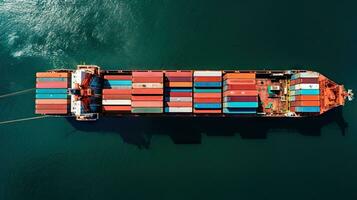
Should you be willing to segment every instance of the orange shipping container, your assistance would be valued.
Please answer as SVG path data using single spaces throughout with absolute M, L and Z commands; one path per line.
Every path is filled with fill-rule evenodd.
M 117 94 L 121 94 L 119 95 L 124 94 L 131 94 L 131 89 L 104 89 L 103 90 L 102 89 L 103 95 L 110 94 L 110 95 L 115 94 L 115 95 Z
M 70 103 L 70 99 L 36 99 L 35 102 L 37 104 L 68 104 Z
M 163 89 L 161 88 L 133 88 L 132 90 L 132 94 L 163 94 Z
M 138 71 L 134 72 L 136 71 L 132 72 L 132 76 L 135 77 L 163 77 L 163 73 L 162 71 L 160 72 L 156 72 L 144 71 L 145 72 Z
M 67 78 L 71 75 L 69 73 L 65 72 L 38 72 L 37 74 L 36 72 L 36 77 L 39 78 Z
M 152 96 L 148 95 L 142 96 L 136 96 L 134 95 L 130 98 L 134 101 L 163 101 L 163 96 Z
M 296 97 L 295 95 L 295 100 L 298 101 L 319 101 L 319 96 L 317 95 L 297 95 Z
M 256 76 L 255 73 L 228 73 L 223 76 L 225 80 L 226 79 L 255 79 Z
M 126 100 L 131 99 L 131 95 L 125 94 L 115 94 L 113 95 L 103 95 L 102 98 L 105 99 L 111 100 L 116 99 L 124 99 Z
M 254 90 L 231 90 L 229 91 L 225 91 L 223 95 L 224 96 L 256 96 L 258 95 L 258 91 Z
M 192 87 L 192 82 L 166 82 L 165 85 L 167 87 Z
M 36 84 L 36 88 L 68 88 L 68 83 L 67 81 L 63 81 L 61 82 L 37 82 Z
M 192 71 L 166 71 L 165 74 L 166 77 L 191 77 L 192 75 Z
M 130 75 L 104 75 L 104 79 L 111 80 L 131 80 L 132 78 L 132 76 Z
M 163 102 L 161 101 L 132 101 L 132 102 L 131 106 L 134 107 L 163 107 Z
M 133 77 L 132 80 L 133 83 L 143 83 L 147 82 L 154 83 L 161 83 L 163 82 L 163 78 L 161 77 Z
M 202 76 L 198 76 L 200 77 L 194 77 L 194 81 L 197 82 L 219 82 L 223 79 L 220 77 L 214 77 L 210 76 L 208 77 Z
M 219 109 L 215 110 L 210 109 L 208 110 L 202 110 L 194 109 L 194 113 L 203 114 L 207 113 L 208 114 L 221 113 L 221 110 L 217 110 Z
M 194 97 L 195 99 L 198 98 L 221 98 L 221 93 L 194 93 Z
M 166 102 L 166 105 L 170 107 L 192 107 L 192 102 Z
M 194 101 L 196 103 L 221 103 L 222 101 L 222 99 L 220 98 L 195 98 Z
M 234 85 L 249 84 L 256 84 L 256 80 L 254 79 L 229 79 L 225 81 L 228 85 Z

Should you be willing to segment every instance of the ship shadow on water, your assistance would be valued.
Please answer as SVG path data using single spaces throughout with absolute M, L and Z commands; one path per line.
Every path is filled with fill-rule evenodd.
M 202 133 L 211 136 L 233 136 L 238 133 L 244 139 L 266 139 L 269 131 L 274 129 L 283 130 L 286 132 L 296 132 L 308 136 L 320 136 L 322 127 L 330 124 L 335 123 L 339 126 L 342 135 L 345 135 L 346 129 L 348 125 L 343 118 L 342 108 L 337 108 L 319 117 L 311 118 L 282 118 L 278 119 L 256 118 L 235 118 L 197 117 L 193 118 L 189 117 L 123 117 L 103 117 L 95 122 L 78 122 L 70 118 L 67 119 L 73 127 L 78 130 L 87 132 L 116 133 L 120 135 L 125 143 L 133 144 L 141 148 L 149 148 L 152 135 L 169 135 L 175 144 L 200 144 L 202 139 Z

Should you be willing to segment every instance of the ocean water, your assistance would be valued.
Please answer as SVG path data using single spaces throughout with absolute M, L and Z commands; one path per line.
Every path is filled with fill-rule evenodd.
M 350 102 L 343 109 L 331 113 L 322 119 L 302 122 L 245 120 L 238 121 L 211 119 L 108 119 L 93 123 L 79 123 L 63 118 L 49 118 L 0 125 L 0 199 L 183 199 L 357 199 L 357 151 L 356 102 Z M 318 71 L 349 88 L 356 89 L 357 18 L 355 1 L 296 1 L 268 0 L 264 1 L 162 0 L 0 0 L 0 95 L 33 88 L 35 84 L 34 72 L 58 68 L 73 68 L 79 63 L 95 64 L 107 69 L 275 69 L 305 68 Z M 34 116 L 34 93 L 30 92 L 0 99 L 0 121 L 30 117 Z M 349 125 L 342 129 L 344 123 Z

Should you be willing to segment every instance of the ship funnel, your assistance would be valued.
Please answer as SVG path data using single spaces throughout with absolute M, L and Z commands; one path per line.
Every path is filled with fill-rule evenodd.
M 347 97 L 349 101 L 352 101 L 354 98 L 354 94 L 352 90 L 353 89 L 348 89 L 347 93 Z

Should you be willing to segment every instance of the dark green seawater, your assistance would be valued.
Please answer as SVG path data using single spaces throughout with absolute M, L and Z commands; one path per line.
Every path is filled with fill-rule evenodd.
M 0 125 L 0 200 L 61 199 L 259 199 L 357 199 L 357 144 L 356 101 L 346 105 L 343 110 L 317 128 L 310 123 L 296 125 L 274 122 L 265 139 L 247 139 L 238 133 L 246 123 L 241 123 L 237 129 L 217 120 L 196 123 L 188 120 L 184 123 L 191 128 L 171 121 L 148 119 L 113 119 L 92 124 L 78 124 L 59 117 Z M 245 69 L 277 69 L 306 68 L 318 71 L 349 88 L 357 89 L 356 75 L 357 29 L 357 1 L 306 1 L 267 1 L 160 0 L 91 0 L 0 0 L 0 95 L 35 87 L 34 72 L 63 67 L 72 68 L 79 63 L 97 64 L 107 69 L 164 69 L 222 69 L 226 68 Z M 34 116 L 34 92 L 0 99 L 0 121 Z M 200 144 L 176 144 L 175 139 L 183 140 L 198 137 Z M 343 119 L 349 124 L 344 136 L 335 119 Z M 256 133 L 261 125 L 258 121 L 253 128 L 244 128 L 249 136 L 249 129 Z M 226 136 L 228 131 L 237 131 L 234 135 Z M 305 128 L 303 133 L 299 131 L 299 127 Z

